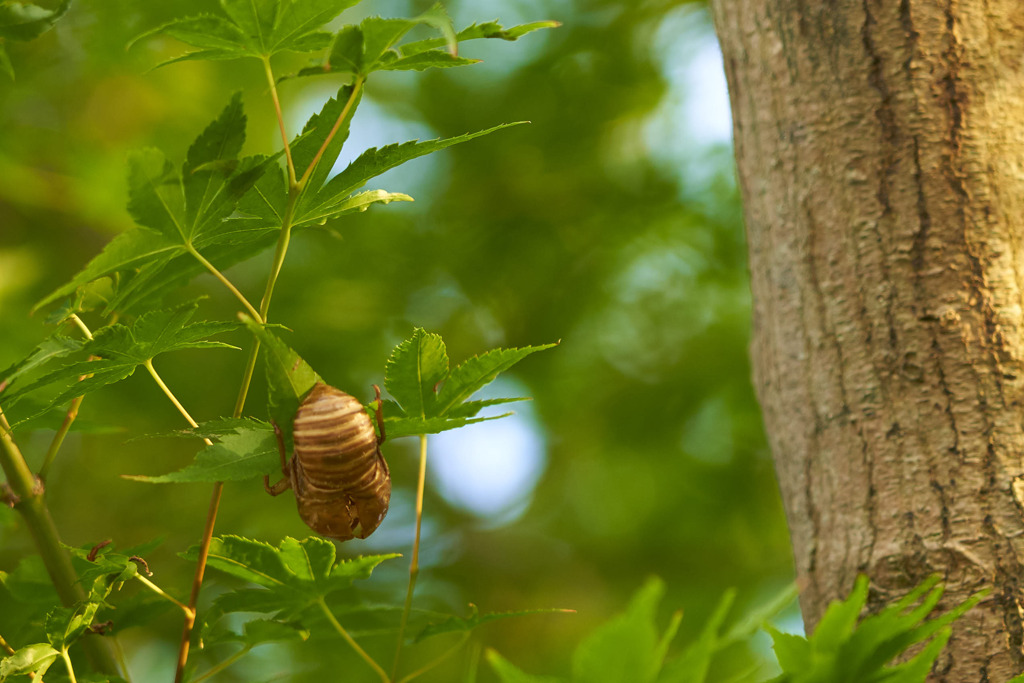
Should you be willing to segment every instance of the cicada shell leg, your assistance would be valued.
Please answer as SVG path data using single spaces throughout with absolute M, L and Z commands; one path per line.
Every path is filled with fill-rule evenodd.
M 276 496 L 292 487 L 292 481 L 293 477 L 291 463 L 287 458 L 283 439 L 283 435 L 277 423 L 272 421 L 273 426 L 278 446 L 282 470 L 283 479 L 271 486 L 270 484 L 269 475 L 264 475 L 264 487 L 267 493 L 272 496 Z

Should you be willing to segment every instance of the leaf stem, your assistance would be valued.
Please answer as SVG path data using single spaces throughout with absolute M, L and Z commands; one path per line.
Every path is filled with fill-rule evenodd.
M 390 683 L 391 680 L 383 669 L 352 637 L 347 631 L 338 621 L 331 611 L 322 597 L 317 601 L 323 611 L 336 630 L 346 641 L 374 670 L 380 677 L 383 683 Z
M 15 654 L 15 650 L 10 646 L 4 638 L 0 634 L 0 649 L 7 653 L 7 655 L 11 655 Z
M 353 82 L 353 88 L 346 103 L 325 140 L 298 182 L 298 188 L 303 189 L 313 170 L 315 169 L 330 143 L 344 121 L 347 117 L 365 82 L 365 76 L 357 76 Z
M 87 339 L 92 340 L 93 336 L 90 329 L 85 324 L 77 314 L 72 313 L 68 319 L 72 321 L 75 325 L 79 327 L 83 334 Z
M 199 546 L 199 550 L 189 603 L 193 616 L 186 618 L 179 647 L 179 654 L 175 678 L 175 683 L 183 683 L 195 618 L 195 612 L 205 573 L 206 565 L 220 503 L 223 492 L 223 482 L 216 482 L 213 487 L 202 537 Z M 298 192 L 293 189 L 289 195 L 289 200 L 283 219 L 272 268 L 270 272 L 258 315 L 253 318 L 259 322 L 266 322 L 275 283 L 282 268 L 290 240 L 291 221 Z M 258 340 L 254 339 L 246 364 L 239 391 L 233 411 L 233 417 L 238 418 L 242 416 L 248 392 L 254 372 L 260 345 Z
M 275 80 L 269 58 L 265 55 L 262 60 L 264 66 L 264 70 L 268 83 L 272 100 L 274 105 L 283 144 L 290 187 L 294 187 L 297 183 L 296 178 L 296 173 L 284 120 L 282 108 L 280 102 Z
M 408 586 L 399 629 L 394 662 L 392 668 L 392 679 L 397 676 L 405 633 L 412 604 L 415 587 L 419 571 L 419 562 L 418 558 L 421 534 L 421 528 L 427 457 L 427 436 L 420 434 L 420 456 L 416 503 L 416 521 L 414 542 L 411 559 Z
M 470 636 L 470 632 L 466 632 L 455 645 L 427 664 L 400 679 L 397 683 L 406 683 L 434 668 L 440 664 L 460 649 L 468 640 Z
M 39 471 L 39 477 L 45 481 L 50 468 L 70 429 L 72 424 L 77 417 L 80 407 L 84 399 L 84 395 L 74 398 L 71 402 L 60 427 L 55 434 L 47 451 Z M 76 325 L 87 339 L 92 340 L 93 336 L 90 330 L 77 314 L 72 313 L 68 319 Z M 80 382 L 92 375 L 83 375 L 79 378 Z M 90 356 L 90 360 L 95 358 Z
M 204 257 L 190 244 L 185 244 L 188 251 L 216 278 L 236 297 L 245 308 L 248 313 L 258 322 L 262 322 L 262 317 L 250 303 L 247 299 L 223 273 Z
M 55 524 L 44 499 L 44 489 L 41 481 L 33 475 L 12 436 L 10 425 L 0 409 L 0 464 L 15 500 L 14 507 L 21 515 L 39 553 L 60 600 L 65 607 L 71 607 L 86 597 L 68 555 L 63 548 Z M 121 675 L 120 669 L 111 649 L 104 640 L 89 638 L 82 641 L 90 661 L 97 670 L 108 675 Z
M 157 594 L 175 604 L 185 613 L 186 617 L 194 620 L 195 616 L 195 611 L 191 608 L 164 591 L 159 586 L 140 574 L 136 574 L 135 578 L 140 581 L 144 585 Z
M 269 58 L 264 58 L 264 66 L 281 133 L 289 177 L 289 199 L 283 218 L 272 267 L 257 315 L 247 304 L 250 315 L 259 323 L 266 322 L 273 291 L 288 249 L 295 206 L 301 191 L 298 184 L 282 111 Z M 215 482 L 212 492 L 203 533 L 199 546 L 199 550 L 189 603 L 194 615 L 190 618 L 186 617 L 179 649 L 179 655 L 174 683 L 183 683 L 195 618 L 195 611 L 203 581 L 210 547 L 223 490 L 223 482 Z M 233 412 L 233 418 L 239 418 L 243 413 L 248 392 L 254 372 L 260 346 L 259 341 L 254 339 L 246 364 Z
M 61 649 L 61 655 L 66 667 L 68 674 L 69 679 L 71 683 L 78 683 L 75 675 L 70 657 L 66 646 Z
M 48 475 L 49 470 L 70 429 L 72 424 L 76 418 L 81 404 L 84 399 L 84 394 L 72 400 L 60 427 L 55 434 L 45 455 L 44 460 L 39 470 L 39 477 L 45 481 Z M 80 380 L 88 377 L 88 375 L 83 375 Z
M 153 366 L 151 358 L 144 362 L 144 366 L 157 384 L 183 417 L 184 417 L 191 427 L 198 428 L 198 424 L 191 416 L 164 382 Z M 212 445 L 212 441 L 207 438 L 203 438 L 207 445 Z
M 251 651 L 252 647 L 247 645 L 237 652 L 217 664 L 200 676 L 191 679 L 190 683 L 198 683 L 224 670 L 240 659 L 246 654 Z
M 217 482 L 214 486 L 203 535 L 200 545 L 199 555 L 188 606 L 183 606 L 185 618 L 174 683 L 179 683 L 183 681 L 196 615 L 196 607 L 205 569 L 209 548 L 223 487 L 223 482 Z M 150 359 L 143 364 L 166 395 L 193 428 L 197 428 L 198 424 L 180 403 L 156 371 Z M 212 445 L 212 441 L 204 436 L 204 442 L 208 445 Z

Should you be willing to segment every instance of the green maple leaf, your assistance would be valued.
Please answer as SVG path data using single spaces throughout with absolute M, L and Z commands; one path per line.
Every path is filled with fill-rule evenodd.
M 484 407 L 518 401 L 523 398 L 499 398 L 477 401 L 468 401 L 472 395 L 495 379 L 500 374 L 531 354 L 550 348 L 556 344 L 507 349 L 495 349 L 468 360 L 450 370 L 446 349 L 441 337 L 417 327 L 411 337 L 397 346 L 388 360 L 385 375 L 385 386 L 396 401 L 385 401 L 385 426 L 389 437 L 437 433 L 477 422 L 506 416 L 478 418 L 474 416 Z
M 456 55 L 455 45 L 465 41 L 488 38 L 512 41 L 535 30 L 559 26 L 559 22 L 549 21 L 535 22 L 505 29 L 496 21 L 473 25 L 455 33 L 440 10 L 436 8 L 414 19 L 384 19 L 373 17 L 365 19 L 358 25 L 346 25 L 335 35 L 327 60 L 322 64 L 300 70 L 297 76 L 315 76 L 334 73 L 345 73 L 364 77 L 373 71 L 422 70 L 430 68 L 446 68 L 475 64 L 481 61 Z M 397 42 L 419 23 L 431 23 L 443 31 L 444 37 L 411 42 L 397 46 Z
M 122 475 L 127 479 L 152 483 L 176 483 L 238 481 L 256 478 L 279 471 L 280 466 L 277 442 L 270 424 L 254 419 L 218 420 L 213 425 L 209 423 L 203 424 L 196 430 L 180 433 L 189 436 L 202 436 L 216 440 L 196 454 L 194 461 L 181 470 L 158 476 Z
M 400 556 L 396 554 L 362 556 L 349 560 L 337 561 L 335 544 L 319 537 L 310 537 L 300 541 L 286 536 L 277 547 L 266 543 L 237 536 L 228 535 L 212 539 L 207 566 L 255 585 L 259 588 L 246 588 L 220 595 L 212 610 L 213 619 L 226 612 L 237 611 L 272 613 L 282 620 L 294 618 L 335 592 L 349 588 L 354 581 L 368 578 L 379 563 Z M 198 550 L 194 548 L 184 555 L 189 559 L 195 559 Z
M 92 339 L 82 344 L 79 351 L 96 359 L 68 363 L 15 391 L 5 395 L 5 402 L 15 403 L 27 394 L 46 388 L 56 388 L 58 394 L 46 402 L 42 412 L 131 376 L 139 366 L 147 364 L 160 354 L 178 350 L 204 348 L 238 348 L 228 344 L 209 340 L 211 336 L 239 328 L 238 323 L 222 322 L 189 322 L 196 311 L 198 305 L 194 303 L 167 310 L 154 311 L 139 317 L 129 325 L 117 324 L 99 329 Z
M 308 52 L 324 49 L 331 42 L 330 34 L 321 31 L 322 27 L 348 8 L 357 4 L 359 0 L 220 0 L 220 6 L 226 16 L 207 14 L 173 20 L 138 37 L 133 43 L 150 36 L 162 34 L 175 38 L 198 49 L 164 63 L 168 64 L 183 60 L 255 58 L 263 60 L 285 51 Z
M 246 119 L 240 93 L 236 93 L 222 113 L 194 140 L 179 173 L 158 150 L 142 150 L 129 155 L 129 212 L 138 225 L 115 238 L 70 281 L 36 304 L 37 309 L 71 293 L 90 282 L 115 273 L 126 275 L 106 309 L 129 310 L 204 271 L 209 261 L 221 269 L 252 255 L 273 244 L 277 233 L 273 226 L 244 224 L 227 220 L 242 197 L 264 173 L 272 159 L 261 156 L 237 159 L 245 138 Z

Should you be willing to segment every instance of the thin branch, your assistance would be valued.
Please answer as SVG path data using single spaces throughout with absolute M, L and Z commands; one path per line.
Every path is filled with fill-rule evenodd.
M 408 586 L 399 629 L 394 661 L 392 668 L 392 679 L 397 676 L 405 633 L 412 604 L 415 587 L 419 571 L 419 564 L 418 560 L 421 532 L 421 528 L 427 457 L 427 440 L 426 435 L 420 435 L 420 456 L 416 503 L 416 522 L 414 544 L 411 559 Z
M 179 647 L 179 653 L 175 676 L 175 683 L 182 683 L 189 654 L 192 633 L 195 625 L 196 606 L 203 581 L 211 542 L 216 519 L 223 490 L 223 482 L 216 482 L 212 493 L 200 546 L 189 602 L 192 616 L 186 615 L 182 636 Z
M 338 621 L 328 607 L 322 597 L 318 601 L 323 611 L 336 630 L 346 641 L 374 670 L 381 677 L 382 683 L 390 683 L 390 679 L 384 670 L 352 637 L 347 631 Z

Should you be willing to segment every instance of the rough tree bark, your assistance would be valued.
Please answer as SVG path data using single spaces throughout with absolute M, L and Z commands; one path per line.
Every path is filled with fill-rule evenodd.
M 1024 670 L 1024 464 L 1024 319 L 1024 2 L 1020 0 L 711 0 L 730 87 L 738 169 L 747 223 L 754 308 L 754 379 L 761 400 L 792 535 L 806 621 L 813 628 L 828 602 L 847 593 L 859 571 L 871 575 L 876 606 L 937 571 L 947 578 L 950 602 L 990 585 L 993 595 L 964 618 L 930 680 L 1001 683 Z

